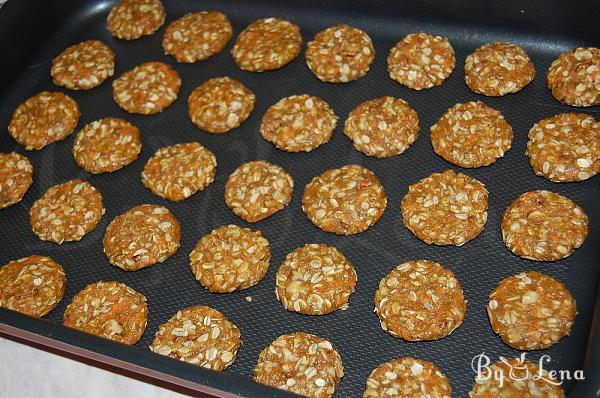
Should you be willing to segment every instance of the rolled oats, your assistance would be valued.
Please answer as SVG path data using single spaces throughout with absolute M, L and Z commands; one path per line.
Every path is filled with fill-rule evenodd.
M 69 47 L 52 60 L 51 75 L 54 83 L 59 86 L 63 86 L 69 89 L 78 90 L 88 90 L 98 86 L 106 79 L 114 74 L 115 60 L 115 54 L 109 46 L 98 40 L 87 40 Z
M 152 34 L 160 28 L 165 23 L 166 13 L 163 5 L 160 0 L 119 0 L 117 4 L 112 7 L 107 19 L 107 26 L 112 35 L 120 39 L 127 40 L 132 40 Z
M 576 48 L 568 52 L 562 53 L 551 65 L 547 74 L 547 84 L 553 95 L 556 99 L 568 105 L 580 107 L 588 107 L 600 104 L 600 49 L 593 47 L 586 48 Z
M 33 167 L 27 157 L 16 152 L 0 153 L 0 209 L 8 207 L 21 201 L 24 196 L 29 189 L 33 181 Z

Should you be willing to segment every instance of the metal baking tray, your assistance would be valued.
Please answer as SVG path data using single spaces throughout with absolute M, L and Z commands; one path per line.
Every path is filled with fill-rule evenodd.
M 75 134 L 40 151 L 26 153 L 35 167 L 34 183 L 22 202 L 0 212 L 0 264 L 31 254 L 50 255 L 64 266 L 69 280 L 63 301 L 43 320 L 0 309 L 0 335 L 197 395 L 261 397 L 284 397 L 292 395 L 252 383 L 251 372 L 260 351 L 279 334 L 302 330 L 330 339 L 342 355 L 346 373 L 338 388 L 337 397 L 361 397 L 367 375 L 382 362 L 408 354 L 436 363 L 450 379 L 455 396 L 466 396 L 473 383 L 472 358 L 484 351 L 494 362 L 501 356 L 519 356 L 492 332 L 485 310 L 488 294 L 506 276 L 534 269 L 564 281 L 576 298 L 579 312 L 571 335 L 550 349 L 527 354 L 532 361 L 547 353 L 552 361 L 544 367 L 557 370 L 585 369 L 585 381 L 565 381 L 564 390 L 573 397 L 593 397 L 600 388 L 600 308 L 597 304 L 600 255 L 600 177 L 577 183 L 557 184 L 534 175 L 524 154 L 528 130 L 537 120 L 561 112 L 578 111 L 600 117 L 600 108 L 572 109 L 554 100 L 545 84 L 545 72 L 557 54 L 577 46 L 596 46 L 600 43 L 596 20 L 600 12 L 600 2 L 518 1 L 491 2 L 458 0 L 443 2 L 304 0 L 273 2 L 257 0 L 225 1 L 165 1 L 168 21 L 155 35 L 130 42 L 114 39 L 107 30 L 105 20 L 113 1 L 60 1 L 10 0 L 0 11 L 0 131 L 0 150 L 24 152 L 5 131 L 15 106 L 40 90 L 63 90 L 53 85 L 49 73 L 51 59 L 69 45 L 94 37 L 110 45 L 117 52 L 115 77 L 147 60 L 159 60 L 174 66 L 184 81 L 177 101 L 158 116 L 127 115 L 111 100 L 111 79 L 97 88 L 83 92 L 67 92 L 79 102 L 82 114 L 78 128 L 105 115 L 125 118 L 140 128 L 144 145 L 138 161 L 113 174 L 91 175 L 76 167 L 70 152 Z M 414 237 L 403 225 L 398 206 L 409 185 L 434 172 L 454 168 L 432 152 L 428 128 L 454 103 L 480 99 L 503 113 L 516 132 L 512 148 L 493 166 L 463 171 L 485 183 L 490 193 L 489 219 L 481 236 L 461 247 L 430 247 Z M 218 10 L 228 15 L 234 27 L 234 37 L 253 19 L 279 15 L 300 25 L 305 42 L 325 27 L 344 22 L 364 29 L 373 39 L 377 54 L 368 76 L 349 84 L 326 84 L 316 79 L 309 71 L 302 56 L 281 70 L 256 74 L 239 70 L 229 54 L 233 39 L 222 53 L 195 64 L 179 64 L 162 52 L 161 40 L 166 25 L 189 11 Z M 414 258 L 428 258 L 442 263 L 457 274 L 469 302 L 465 324 L 441 341 L 408 343 L 384 333 L 373 310 L 373 296 L 380 279 L 395 265 Z M 506 250 L 498 227 L 504 209 L 520 194 L 531 189 L 549 189 L 575 200 L 589 215 L 590 233 L 584 245 L 567 259 L 553 263 L 538 263 L 521 259 Z M 312 317 L 288 312 L 277 302 L 274 292 L 274 274 L 287 252 L 308 242 L 323 242 L 338 247 L 355 265 L 359 282 L 346 311 Z M 362 234 L 346 237 L 325 233 L 313 226 L 301 211 L 300 200 L 305 184 L 324 170 L 358 162 L 376 172 L 388 195 L 388 209 L 377 224 Z M 260 229 L 270 242 L 273 257 L 267 277 L 254 288 L 231 294 L 211 294 L 197 283 L 189 270 L 188 255 L 199 238 L 219 226 L 231 223 Z M 147 347 L 159 325 L 181 308 L 199 304 L 209 305 L 225 313 L 241 330 L 243 343 L 236 362 L 221 374 L 152 354 Z M 129 208 L 142 202 L 166 205 L 182 223 L 181 249 L 164 263 L 130 274 L 108 264 L 100 243 L 108 222 Z M 61 326 L 62 314 L 75 293 L 88 284 L 101 280 L 120 280 L 148 297 L 149 317 L 146 331 L 139 343 L 131 348 Z M 38 240 L 29 228 L 28 212 L 33 202 L 52 185 L 73 178 L 86 178 L 102 192 L 107 210 L 99 225 L 79 242 L 59 246 Z M 387 159 L 369 158 L 356 151 L 341 130 L 345 117 L 358 103 L 384 95 L 403 97 L 420 115 L 421 136 L 405 154 Z M 306 92 L 325 98 L 341 119 L 330 142 L 310 153 L 290 154 L 277 150 L 257 133 L 265 109 L 284 96 Z M 197 139 L 218 156 L 217 179 L 206 190 L 183 202 L 173 203 L 152 195 L 140 182 L 140 173 L 147 159 L 158 147 Z M 250 225 L 233 215 L 222 200 L 225 179 L 241 162 L 260 158 L 282 165 L 295 178 L 295 190 L 290 207 L 257 224 Z M 495 40 L 513 41 L 526 49 L 536 66 L 537 76 L 533 83 L 518 94 L 497 98 L 485 98 L 469 91 L 463 80 L 464 57 L 480 45 Z M 419 92 L 401 86 L 387 77 L 386 60 L 389 49 L 406 34 L 419 31 L 447 36 L 456 50 L 457 63 L 453 74 L 442 86 Z M 238 79 L 256 93 L 257 101 L 252 115 L 241 127 L 225 135 L 212 135 L 198 130 L 187 117 L 187 98 L 193 89 L 208 78 L 225 75 Z

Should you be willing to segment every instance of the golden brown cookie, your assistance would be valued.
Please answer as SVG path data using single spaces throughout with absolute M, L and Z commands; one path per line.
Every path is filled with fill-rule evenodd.
M 338 117 L 326 102 L 318 97 L 306 94 L 302 94 L 283 98 L 267 110 L 263 117 L 260 132 L 263 138 L 272 143 L 279 149 L 290 152 L 308 152 L 329 141 L 337 124 Z
M 30 222 L 33 232 L 42 240 L 60 244 L 64 242 L 79 241 L 86 234 L 95 228 L 105 211 L 103 205 L 102 196 L 98 190 L 87 181 L 76 179 L 50 187 L 41 198 L 35 201 L 30 210 Z
M 0 306 L 9 309 L 28 315 L 36 317 L 41 317 L 47 314 L 56 307 L 64 295 L 67 279 L 62 266 L 49 257 L 34 255 L 9 262 L 0 267 Z
M 488 196 L 487 190 L 482 183 L 464 174 L 450 170 L 440 173 L 434 173 L 418 182 L 409 186 L 409 191 L 403 198 L 401 204 L 401 212 L 404 224 L 415 236 L 428 244 L 460 246 L 476 237 L 482 232 L 487 220 Z
M 401 154 L 417 139 L 419 132 L 419 119 L 417 113 L 402 99 L 386 96 L 363 102 L 350 112 L 344 124 L 344 133 L 353 143 L 355 149 L 367 155 L 382 158 Z
M 142 145 L 140 134 L 137 127 L 123 119 L 109 117 L 97 120 L 87 124 L 77 135 L 74 142 L 72 152 L 77 165 L 90 173 L 97 174 L 117 171 L 136 160 L 141 151 Z
M 456 165 L 467 168 L 473 168 L 487 166 L 493 163 L 507 152 L 512 145 L 513 133 L 512 128 L 501 113 L 479 101 L 473 102 L 461 103 L 452 106 L 431 128 L 431 142 L 435 152 L 447 161 Z
M 568 182 L 581 181 L 591 178 L 600 172 L 600 123 L 595 120 L 593 116 L 579 113 L 563 113 L 538 121 L 530 130 L 526 153 L 529 158 L 531 166 L 536 174 L 543 176 L 554 182 Z
M 130 113 L 135 113 L 148 115 L 159 113 L 172 104 L 177 98 L 181 84 L 181 80 L 177 71 L 168 65 L 160 62 L 146 62 L 122 74 L 120 77 L 113 81 L 113 99 L 121 108 Z
M 348 259 L 338 250 L 334 247 L 323 244 L 306 244 L 305 246 L 297 248 L 288 254 L 276 273 L 276 287 L 275 291 L 277 298 L 287 310 L 309 315 L 321 315 L 330 313 L 338 309 L 347 309 L 349 296 L 354 292 L 357 281 L 356 271 Z
M 242 342 L 239 329 L 220 312 L 207 306 L 194 306 L 179 311 L 165 323 L 160 326 L 149 348 L 156 353 L 206 368 L 221 371 L 231 365 L 235 360 L 237 352 Z
M 214 181 L 217 163 L 216 158 L 212 152 L 197 142 L 188 142 L 160 148 L 147 162 L 142 173 L 142 183 L 156 195 L 174 201 L 181 201 L 204 189 Z
M 24 196 L 32 184 L 33 180 L 33 167 L 28 158 L 16 152 L 0 153 L 0 209 L 8 207 L 21 201 Z
M 501 222 L 502 237 L 507 247 L 515 254 L 526 259 L 541 261 L 555 261 L 568 257 L 584 243 L 588 233 L 588 218 L 583 209 L 571 200 L 556 193 L 544 190 L 537 190 L 523 193 L 506 209 Z
M 535 68 L 524 49 L 518 45 L 504 42 L 494 42 L 483 45 L 467 56 L 465 62 L 465 81 L 467 85 L 473 92 L 489 96 L 502 96 L 519 91 L 529 84 L 535 77 Z
M 165 23 L 166 13 L 163 5 L 160 0 L 120 0 L 111 9 L 107 19 L 107 26 L 112 35 L 120 39 L 127 40 L 132 40 L 152 34 L 160 28 Z
M 339 354 L 329 341 L 314 335 L 302 332 L 298 332 L 290 334 L 282 335 L 276 339 L 260 353 L 257 364 L 253 371 L 253 377 L 256 382 L 304 396 L 315 398 L 327 398 L 333 396 L 340 380 L 344 375 L 344 370 L 341 358 Z
M 284 169 L 277 165 L 260 160 L 243 163 L 230 175 L 225 185 L 225 203 L 237 216 L 249 222 L 257 222 L 267 218 L 286 207 L 291 202 L 294 184 L 293 179 Z
M 556 99 L 568 105 L 580 107 L 588 107 L 600 104 L 600 49 L 593 47 L 586 48 L 576 48 L 568 52 L 562 53 L 551 65 L 547 74 L 547 84 L 553 95 Z
M 104 252 L 110 263 L 126 271 L 135 271 L 164 261 L 176 252 L 180 244 L 180 223 L 168 209 L 157 205 L 145 204 L 134 207 L 111 221 L 106 230 L 103 241 Z
M 71 97 L 60 92 L 43 91 L 29 98 L 18 106 L 14 112 L 8 126 L 8 131 L 15 140 L 27 150 L 39 150 L 47 145 L 64 139 L 73 132 L 78 123 L 80 116 L 79 106 Z
M 239 35 L 231 51 L 232 56 L 237 65 L 244 70 L 254 72 L 260 72 L 278 69 L 286 65 L 299 56 L 302 46 L 302 37 L 298 26 L 287 20 L 279 18 L 266 18 L 256 20 L 246 27 Z
M 106 79 L 114 74 L 115 60 L 115 53 L 109 46 L 98 40 L 85 40 L 83 42 L 70 46 L 53 59 L 50 73 L 52 77 L 54 84 L 74 90 L 88 90 L 98 86 Z
M 390 51 L 387 61 L 387 66 L 390 78 L 412 89 L 419 90 L 426 89 L 440 85 L 449 77 L 455 67 L 455 55 L 454 50 L 446 37 L 434 36 L 422 32 L 410 34 L 396 44 Z
M 257 284 L 264 278 L 268 270 L 271 255 L 268 241 L 264 238 L 259 230 L 254 231 L 247 228 L 242 228 L 235 225 L 228 225 L 217 228 L 200 239 L 189 256 L 191 269 L 197 281 L 210 291 L 217 293 L 227 293 L 248 288 Z
M 404 398 L 450 398 L 452 390 L 448 379 L 437 366 L 430 362 L 412 357 L 402 357 L 382 364 L 372 371 L 366 382 L 366 388 L 363 394 L 363 398 L 399 397 Z
M 140 339 L 146 328 L 148 313 L 148 308 L 145 296 L 122 283 L 113 281 L 109 282 L 99 282 L 89 285 L 74 296 L 72 301 L 66 308 L 63 318 L 63 322 L 65 326 L 77 329 L 87 333 L 102 337 L 128 345 L 133 345 Z
M 382 329 L 393 336 L 409 341 L 437 340 L 447 336 L 461 325 L 466 315 L 466 301 L 460 284 L 453 272 L 445 268 L 438 263 L 428 260 L 413 260 L 401 264 L 387 274 L 380 282 L 374 298 L 375 310 L 380 320 Z
M 313 40 L 308 42 L 305 56 L 308 67 L 318 79 L 326 82 L 337 83 L 346 83 L 365 76 L 369 69 L 375 57 L 375 51 L 371 39 L 366 32 L 346 24 L 340 24 L 328 28 L 316 34 Z
M 172 22 L 166 29 L 162 42 L 162 46 L 165 53 L 173 56 L 179 63 L 192 63 L 206 59 L 222 51 L 232 35 L 232 27 L 226 15 L 217 11 L 202 11 L 200 12 L 190 13 Z

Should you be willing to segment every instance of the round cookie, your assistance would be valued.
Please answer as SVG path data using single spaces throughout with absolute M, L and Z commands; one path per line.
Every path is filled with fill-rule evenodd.
M 257 364 L 253 371 L 253 377 L 256 382 L 304 396 L 315 398 L 328 398 L 333 396 L 340 380 L 344 375 L 342 360 L 339 354 L 329 341 L 314 335 L 302 332 L 298 332 L 280 336 L 272 342 L 260 353 Z
M 437 366 L 430 362 L 412 357 L 402 357 L 382 364 L 372 371 L 366 382 L 366 388 L 363 394 L 363 398 L 397 397 L 410 398 L 450 398 L 452 390 L 448 379 Z
M 535 77 L 535 68 L 524 49 L 516 44 L 501 42 L 494 42 L 483 45 L 467 56 L 465 62 L 465 82 L 472 91 L 476 93 L 494 97 L 518 92 L 530 83 Z
M 370 37 L 364 31 L 345 24 L 338 24 L 317 33 L 312 41 L 308 42 L 305 56 L 308 67 L 317 78 L 325 82 L 342 83 L 353 81 L 366 75 L 375 57 L 375 50 Z
M 271 255 L 268 241 L 264 238 L 259 230 L 254 231 L 247 228 L 242 228 L 235 225 L 228 225 L 217 228 L 200 239 L 189 256 L 191 269 L 197 281 L 210 291 L 216 293 L 227 293 L 248 288 L 257 284 L 264 278 L 268 270 Z
M 440 85 L 451 75 L 455 65 L 455 55 L 454 50 L 446 37 L 434 36 L 421 32 L 410 34 L 396 44 L 390 51 L 387 61 L 387 66 L 390 78 L 414 90 L 426 89 Z
M 473 239 L 482 232 L 487 220 L 488 192 L 482 183 L 464 174 L 451 170 L 447 170 L 442 173 L 434 173 L 418 182 L 409 186 L 409 191 L 403 198 L 401 204 L 401 212 L 404 224 L 416 237 L 428 244 L 460 246 Z
M 30 316 L 41 317 L 47 314 L 56 307 L 64 295 L 67 279 L 63 267 L 49 257 L 34 255 L 9 262 L 0 267 L 0 307 L 16 311 Z
M 181 80 L 177 71 L 165 63 L 157 62 L 146 62 L 122 74 L 120 77 L 113 81 L 113 99 L 121 108 L 130 113 L 134 113 L 147 115 L 159 113 L 172 104 L 177 98 L 181 84 Z
M 294 183 L 292 177 L 281 167 L 262 160 L 243 163 L 230 175 L 226 183 L 224 196 L 226 205 L 239 217 L 249 222 L 257 222 L 267 218 L 286 207 L 291 201 Z
M 419 132 L 419 119 L 417 113 L 402 99 L 386 96 L 364 102 L 351 111 L 344 124 L 344 133 L 353 143 L 355 149 L 369 156 L 383 158 L 401 154 L 417 139 Z
M 125 213 L 114 218 L 108 226 L 103 239 L 103 251 L 111 264 L 126 271 L 135 271 L 164 261 L 178 250 L 180 243 L 180 223 L 168 209 L 159 205 L 144 204 L 132 208 Z
M 379 318 L 382 329 L 393 336 L 409 341 L 436 340 L 446 337 L 462 324 L 467 311 L 465 298 L 460 283 L 456 278 L 453 272 L 435 262 L 427 260 L 413 260 L 401 264 L 387 274 L 380 282 L 374 298 L 375 311 Z
M 263 138 L 275 145 L 278 149 L 294 153 L 303 151 L 308 152 L 329 141 L 337 124 L 338 117 L 326 102 L 318 97 L 306 94 L 302 94 L 283 98 L 267 110 L 263 117 L 260 132 Z
M 512 128 L 501 113 L 479 101 L 460 103 L 453 106 L 431 127 L 431 141 L 434 151 L 448 162 L 466 168 L 473 168 L 487 166 L 492 164 L 509 150 L 512 144 L 513 134 Z
M 287 20 L 279 18 L 266 18 L 256 20 L 246 27 L 239 35 L 231 51 L 232 56 L 237 65 L 244 70 L 254 72 L 260 72 L 278 69 L 286 65 L 299 56 L 302 46 L 302 37 L 298 26 Z
M 98 190 L 87 181 L 76 179 L 50 187 L 40 199 L 36 200 L 30 210 L 30 222 L 33 232 L 42 240 L 61 244 L 65 242 L 78 241 L 95 228 L 105 211 L 103 205 L 102 196 Z
M 24 196 L 32 184 L 33 180 L 33 167 L 28 158 L 16 152 L 0 153 L 0 209 L 8 207 L 21 201 Z
M 331 169 L 312 179 L 310 183 L 306 185 L 302 199 L 302 209 L 311 222 L 320 229 L 340 235 L 351 235 L 363 232 L 376 223 L 383 214 L 387 205 L 386 193 L 380 182 L 372 171 L 356 164 L 352 164 L 337 168 Z
M 143 184 L 156 195 L 174 201 L 181 201 L 204 189 L 214 181 L 217 163 L 215 155 L 209 150 L 197 142 L 188 142 L 160 148 L 147 162 L 141 175 Z
M 89 285 L 74 296 L 72 302 L 67 306 L 63 318 L 63 324 L 68 327 L 74 328 L 90 334 L 102 337 L 128 345 L 133 345 L 140 339 L 146 328 L 148 313 L 148 308 L 145 296 L 120 282 L 110 281 L 112 282 L 99 282 Z
M 554 182 L 568 182 L 581 181 L 591 178 L 600 172 L 600 124 L 590 115 L 578 113 L 563 113 L 538 121 L 530 130 L 526 153 L 529 158 L 531 166 L 536 174 L 543 176 Z
M 255 103 L 255 94 L 247 88 L 241 83 L 229 77 L 217 77 L 204 82 L 193 90 L 188 99 L 188 109 L 189 117 L 196 126 L 202 130 L 212 133 L 224 133 L 238 127 L 248 118 L 254 107 Z
M 18 106 L 12 116 L 8 128 L 10 135 L 27 150 L 38 150 L 54 142 L 62 140 L 72 133 L 78 123 L 80 116 L 79 106 L 73 98 L 60 92 L 43 91 L 29 98 Z
M 576 48 L 568 52 L 560 54 L 559 58 L 553 61 L 547 73 L 547 84 L 553 95 L 556 99 L 568 105 L 580 107 L 588 107 L 600 104 L 600 49 L 593 47 L 586 48 Z
M 498 334 L 507 345 L 518 350 L 534 350 L 545 349 L 557 343 L 564 337 L 569 334 L 577 313 L 575 300 L 564 284 L 549 276 L 536 272 L 528 272 L 505 278 L 490 294 L 487 309 L 488 316 L 493 330 Z
M 305 246 L 297 248 L 288 254 L 276 273 L 276 297 L 287 310 L 309 315 L 321 315 L 330 313 L 338 309 L 347 309 L 349 296 L 354 292 L 357 281 L 356 271 L 348 259 L 338 250 L 334 247 L 323 244 L 306 244 Z
M 222 51 L 232 35 L 232 27 L 226 15 L 220 12 L 214 11 L 202 11 L 200 12 L 190 13 L 172 22 L 166 29 L 162 42 L 162 46 L 165 53 L 173 56 L 177 62 L 184 63 L 192 63 L 206 59 Z
M 242 343 L 239 329 L 220 312 L 207 306 L 193 306 L 179 311 L 166 322 L 160 325 L 152 342 L 149 347 L 153 352 L 196 365 L 200 367 L 221 371 L 231 365 L 235 360 L 237 352 Z
M 139 131 L 137 127 L 123 119 L 108 117 L 88 123 L 76 136 L 72 149 L 74 160 L 78 166 L 93 174 L 108 173 L 116 171 L 135 161 L 141 151 L 142 145 Z
M 507 247 L 515 254 L 526 259 L 540 261 L 555 261 L 568 257 L 584 243 L 588 233 L 588 218 L 583 209 L 571 200 L 556 193 L 544 190 L 538 190 L 522 193 L 506 210 L 502 218 L 501 227 L 503 240 Z
M 107 25 L 108 29 L 114 37 L 125 40 L 134 40 L 144 36 L 151 35 L 161 27 L 165 23 L 166 13 L 163 5 L 160 0 L 120 0 L 111 9 L 107 18 Z
M 74 90 L 88 90 L 98 86 L 106 79 L 114 74 L 115 60 L 115 54 L 109 46 L 98 40 L 85 40 L 83 42 L 70 46 L 53 59 L 50 73 L 52 77 L 54 84 Z

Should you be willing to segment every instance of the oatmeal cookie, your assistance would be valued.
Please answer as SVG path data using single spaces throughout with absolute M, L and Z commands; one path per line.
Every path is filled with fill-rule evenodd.
M 143 36 L 151 35 L 156 31 L 164 24 L 166 16 L 165 8 L 160 0 L 120 0 L 111 9 L 107 18 L 107 25 L 108 29 L 114 37 L 125 40 L 133 40 L 138 39 Z
M 580 107 L 588 107 L 600 104 L 600 49 L 593 47 L 587 48 L 576 48 L 568 52 L 562 53 L 551 65 L 547 74 L 547 84 L 553 95 L 556 99 L 568 105 Z
M 51 73 L 54 84 L 74 90 L 88 90 L 98 86 L 106 79 L 114 74 L 115 60 L 115 53 L 109 46 L 98 40 L 87 40 L 69 47 L 52 60 Z
M 28 158 L 16 152 L 0 153 L 0 209 L 8 207 L 21 201 L 24 196 L 32 184 L 33 180 L 33 167 Z

